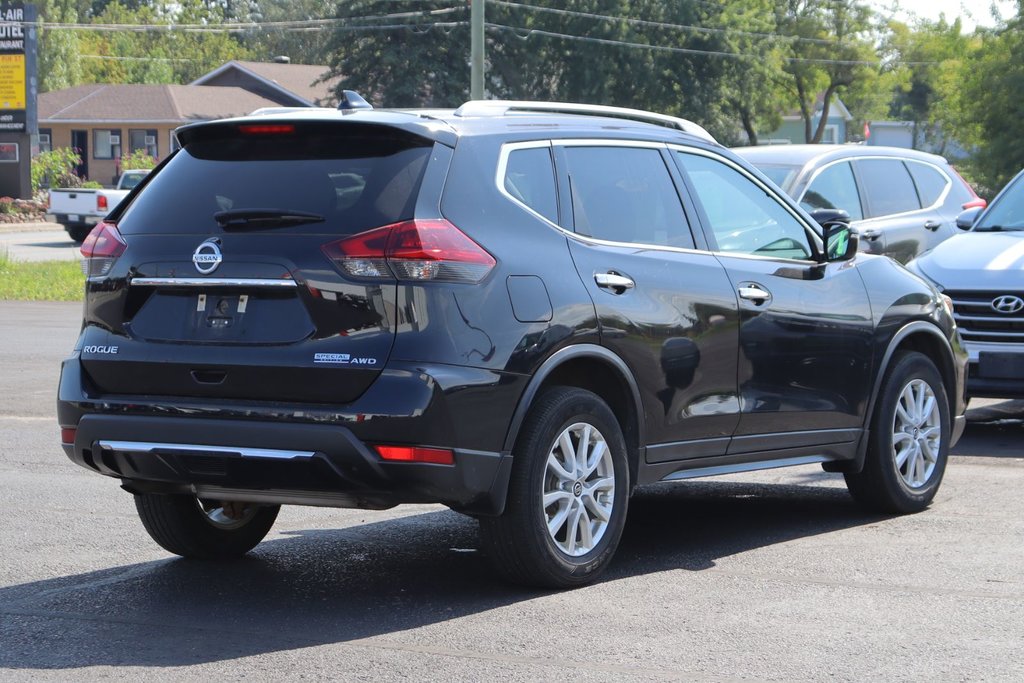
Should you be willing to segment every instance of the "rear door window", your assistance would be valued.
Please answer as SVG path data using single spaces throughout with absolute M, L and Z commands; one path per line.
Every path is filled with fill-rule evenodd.
M 324 222 L 274 228 L 275 233 L 320 233 L 348 235 L 411 218 L 431 147 L 430 141 L 363 130 L 343 131 L 340 126 L 333 132 L 247 139 L 234 137 L 193 142 L 180 151 L 150 182 L 117 222 L 122 234 L 207 234 L 220 230 L 213 216 L 220 211 L 244 209 L 265 209 L 308 212 L 324 216 Z
M 923 207 L 931 207 L 939 201 L 950 182 L 949 178 L 932 165 L 918 162 L 908 161 L 906 165 L 915 183 Z
M 574 230 L 580 234 L 607 241 L 693 248 L 694 242 L 686 216 L 668 169 L 659 149 L 632 147 L 568 146 L 565 151 L 572 202 Z
M 505 190 L 518 201 L 554 223 L 558 222 L 556 186 L 549 146 L 513 150 L 509 154 L 505 171 L 504 184 Z
M 921 206 L 914 183 L 903 162 L 897 159 L 857 159 L 856 164 L 863 195 L 866 201 L 869 218 L 879 217 L 920 210 Z
M 840 162 L 827 167 L 818 174 L 807 188 L 800 203 L 808 211 L 813 211 L 819 209 L 840 209 L 848 212 L 852 220 L 858 220 L 863 218 L 860 197 L 852 169 L 848 162 Z

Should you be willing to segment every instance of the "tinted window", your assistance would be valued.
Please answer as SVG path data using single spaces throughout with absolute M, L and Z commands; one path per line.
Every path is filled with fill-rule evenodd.
M 863 194 L 866 201 L 869 217 L 878 217 L 918 210 L 921 208 L 914 184 L 905 166 L 901 161 L 893 159 L 866 159 L 856 161 Z
M 983 222 L 974 226 L 974 231 L 981 231 L 997 229 L 1006 230 L 1024 230 L 1024 175 L 1013 181 L 1001 194 L 985 214 Z M 1008 250 L 1003 253 L 1012 254 L 1014 250 Z
M 520 149 L 511 152 L 508 158 L 504 181 L 505 190 L 522 203 L 553 222 L 557 222 L 557 202 L 554 175 L 549 148 L 540 148 Z
M 696 190 L 698 200 L 704 209 L 720 251 L 746 253 L 784 258 L 807 259 L 812 254 L 804 227 L 785 207 L 748 177 L 726 164 L 707 157 L 679 152 L 678 157 Z
M 779 187 L 787 191 L 793 180 L 799 171 L 799 167 L 777 165 L 755 164 L 755 166 Z
M 818 209 L 840 209 L 849 212 L 851 220 L 857 220 L 863 218 L 857 186 L 849 163 L 841 162 L 827 167 L 816 176 L 804 194 L 801 204 L 806 210 L 811 211 Z
M 181 150 L 148 184 L 117 223 L 123 234 L 152 233 L 207 234 L 220 231 L 212 214 L 222 210 L 256 208 L 307 211 L 325 216 L 325 222 L 275 228 L 275 233 L 299 232 L 310 233 L 352 234 L 410 218 L 431 147 L 410 145 L 409 141 L 369 136 L 334 135 L 292 135 L 284 138 L 211 140 L 191 143 Z
M 570 179 L 575 230 L 582 234 L 605 240 L 692 248 L 694 244 L 687 220 L 668 170 L 658 150 L 616 147 L 566 147 L 565 151 Z
M 930 207 L 937 203 L 949 182 L 946 176 L 933 166 L 927 164 L 908 161 L 906 165 L 910 172 L 915 183 L 923 207 Z

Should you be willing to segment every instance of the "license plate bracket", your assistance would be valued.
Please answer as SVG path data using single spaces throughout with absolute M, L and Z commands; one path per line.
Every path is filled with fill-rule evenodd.
M 1005 353 L 981 352 L 979 356 L 979 366 L 978 373 L 980 377 L 991 379 L 1019 379 L 1024 378 L 1024 353 L 1019 354 Z

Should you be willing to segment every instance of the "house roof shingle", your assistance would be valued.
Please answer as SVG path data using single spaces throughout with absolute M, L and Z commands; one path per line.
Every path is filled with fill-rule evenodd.
M 251 77 L 255 77 L 272 84 L 301 98 L 312 105 L 325 105 L 330 103 L 333 97 L 334 87 L 340 79 L 336 77 L 323 82 L 319 82 L 329 71 L 329 66 L 285 63 L 232 60 L 213 71 L 192 82 L 192 85 L 203 85 L 230 69 L 234 69 Z
M 40 94 L 38 100 L 38 118 L 41 123 L 76 122 L 162 122 L 173 123 L 224 118 L 243 115 L 262 107 L 275 106 L 275 102 L 239 87 L 209 87 L 181 85 L 101 84 L 91 84 Z

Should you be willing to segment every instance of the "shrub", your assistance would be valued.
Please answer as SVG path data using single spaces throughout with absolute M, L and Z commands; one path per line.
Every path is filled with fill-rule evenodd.
M 34 195 L 44 184 L 50 187 L 77 187 L 81 185 L 81 180 L 75 173 L 75 168 L 83 162 L 77 151 L 71 148 L 62 147 L 41 153 L 32 159 L 30 173 L 32 190 Z
M 12 214 L 17 212 L 18 208 L 15 204 L 15 200 L 11 197 L 5 196 L 0 198 L 0 214 Z
M 147 154 L 145 150 L 140 149 L 122 156 L 120 162 L 120 168 L 122 171 L 127 170 L 143 170 L 152 169 L 156 166 L 157 162 L 155 158 Z

